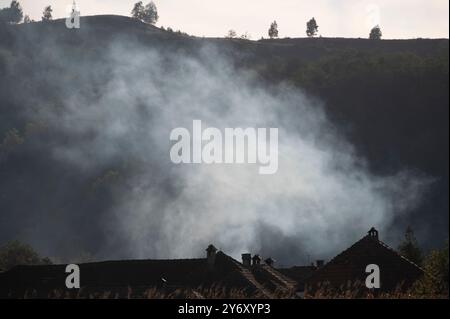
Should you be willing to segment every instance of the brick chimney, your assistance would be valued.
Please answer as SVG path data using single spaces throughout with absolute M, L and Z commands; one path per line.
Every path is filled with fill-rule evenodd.
M 371 238 L 376 239 L 374 240 L 378 240 L 378 232 L 373 226 L 368 232 L 368 236 Z
M 242 264 L 247 267 L 251 266 L 251 254 L 249 253 L 245 253 L 241 255 L 242 259 Z
M 261 259 L 262 258 L 258 255 L 254 255 L 252 259 L 253 263 L 251 264 L 254 266 L 260 265 Z

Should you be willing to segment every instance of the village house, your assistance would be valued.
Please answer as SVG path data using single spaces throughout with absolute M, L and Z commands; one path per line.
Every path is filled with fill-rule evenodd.
M 365 272 L 368 265 L 376 265 L 379 269 L 379 274 L 380 286 L 377 292 L 385 292 L 404 291 L 411 287 L 413 283 L 423 275 L 424 271 L 418 266 L 401 255 L 379 239 L 378 231 L 373 227 L 366 235 L 350 247 L 339 254 L 324 265 L 319 265 L 316 271 L 312 272 L 310 276 L 301 279 L 299 287 L 303 286 L 309 293 L 313 293 L 319 289 L 323 288 L 343 291 L 357 288 L 363 292 L 366 287 L 366 279 L 370 274 Z M 288 274 L 284 270 L 283 273 Z
M 338 290 L 354 289 L 358 284 L 358 289 L 366 290 L 365 281 L 368 275 L 366 266 L 376 264 L 379 269 L 380 285 L 379 292 L 389 292 L 407 289 L 424 274 L 423 270 L 381 241 L 377 230 L 372 228 L 367 235 L 326 263 L 320 259 L 313 265 L 276 269 L 272 258 L 262 259 L 260 255 L 242 254 L 242 262 L 238 261 L 218 250 L 212 245 L 207 246 L 205 258 L 164 260 L 132 260 L 110 261 L 79 264 L 81 282 L 80 289 L 68 289 L 65 285 L 67 274 L 63 265 L 17 266 L 6 272 L 0 272 L 0 298 L 49 297 L 100 297 L 105 296 L 119 298 L 175 297 L 182 298 L 190 297 L 199 298 L 280 298 L 304 297 L 305 292 L 311 294 L 323 288 Z M 153 291 L 153 295 L 149 296 L 147 291 Z
M 206 258 L 190 259 L 158 260 L 134 260 L 110 261 L 79 264 L 81 289 L 66 289 L 65 280 L 68 275 L 65 271 L 66 265 L 17 266 L 6 272 L 0 273 L 0 298 L 15 298 L 34 297 L 43 298 L 59 296 L 70 297 L 100 297 L 106 294 L 110 297 L 127 298 L 148 298 L 148 291 L 158 291 L 153 296 L 168 296 L 184 298 L 188 294 L 195 297 L 247 297 L 264 298 L 291 297 L 296 291 L 296 282 L 280 273 L 270 265 L 262 261 L 258 255 L 243 254 L 243 259 L 242 263 L 229 256 L 210 245 L 206 250 Z

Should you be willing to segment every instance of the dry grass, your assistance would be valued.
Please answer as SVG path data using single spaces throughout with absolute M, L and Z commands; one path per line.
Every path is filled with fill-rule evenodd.
M 245 289 L 232 289 L 218 285 L 208 287 L 189 288 L 175 287 L 170 288 L 144 287 L 100 288 L 84 288 L 75 291 L 59 290 L 52 290 L 47 294 L 43 295 L 34 290 L 26 291 L 23 297 L 25 299 L 43 298 L 54 299 L 264 299 L 268 297 L 259 292 L 254 293 L 250 293 Z M 336 289 L 328 284 L 323 284 L 313 291 L 306 291 L 304 295 L 304 299 L 448 299 L 448 293 L 442 293 L 418 291 L 414 286 L 408 290 L 402 289 L 400 285 L 395 291 L 387 293 L 373 291 L 369 291 L 359 282 L 350 282 Z M 277 291 L 271 294 L 271 299 L 291 299 L 298 298 L 292 292 L 284 291 Z
M 413 285 L 411 288 L 405 289 L 402 285 L 398 285 L 394 291 L 388 292 L 379 292 L 376 290 L 368 290 L 362 283 L 357 281 L 358 282 L 349 282 L 345 285 L 341 285 L 339 288 L 335 288 L 326 283 L 323 284 L 313 291 L 306 291 L 304 298 L 307 299 L 448 299 L 448 293 L 441 293 L 421 291 L 417 290 L 417 286 Z
M 86 288 L 79 289 L 75 292 L 64 290 L 54 289 L 44 296 L 35 290 L 26 291 L 23 297 L 25 299 L 34 299 L 38 298 L 53 299 L 258 299 L 267 298 L 263 294 L 257 293 L 250 293 L 244 289 L 231 289 L 221 286 L 212 286 L 207 288 L 201 287 L 195 289 L 189 288 L 159 289 L 155 287 L 144 289 L 140 288 L 134 289 L 130 287 L 118 289 L 104 290 L 98 290 L 92 291 L 92 289 Z M 290 297 L 280 293 L 275 293 L 274 298 Z

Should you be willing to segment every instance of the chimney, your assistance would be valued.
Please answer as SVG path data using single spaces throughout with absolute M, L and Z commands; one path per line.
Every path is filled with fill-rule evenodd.
M 273 267 L 275 260 L 270 257 L 266 259 L 265 262 L 268 266 Z
M 214 266 L 215 262 L 216 254 L 217 250 L 218 249 L 211 244 L 207 247 L 206 251 L 207 253 L 207 262 L 209 266 Z
M 242 259 L 242 264 L 247 267 L 251 266 L 251 254 L 249 253 L 245 253 L 241 255 Z
M 253 267 L 254 266 L 260 265 L 261 259 L 262 258 L 258 255 L 254 255 L 252 259 L 253 263 Z
M 368 232 L 368 236 L 371 238 L 376 239 L 374 240 L 378 240 L 378 232 L 373 226 Z
M 316 263 L 316 267 L 319 269 L 323 267 L 324 265 L 324 260 L 317 260 Z

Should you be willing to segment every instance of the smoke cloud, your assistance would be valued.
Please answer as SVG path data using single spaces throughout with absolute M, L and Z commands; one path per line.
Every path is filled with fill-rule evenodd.
M 370 173 L 364 161 L 327 117 L 319 100 L 283 83 L 275 87 L 263 83 L 251 72 L 236 68 L 231 58 L 214 46 L 202 46 L 192 55 L 177 51 L 164 51 L 124 38 L 119 38 L 104 48 L 101 58 L 80 60 L 84 48 L 78 48 L 80 55 L 59 48 L 58 44 L 42 50 L 40 57 L 40 72 L 34 72 L 29 83 L 39 83 L 39 76 L 52 90 L 51 96 L 28 91 L 34 98 L 24 116 L 28 122 L 44 124 L 52 136 L 39 142 L 49 161 L 84 185 L 90 183 L 88 196 L 104 196 L 105 203 L 97 206 L 67 203 L 72 186 L 71 177 L 61 176 L 61 190 L 50 195 L 55 206 L 44 208 L 53 212 L 40 217 L 39 230 L 28 232 L 25 238 L 47 249 L 50 254 L 59 254 L 64 246 L 69 254 L 77 254 L 80 249 L 90 250 L 99 258 L 178 258 L 202 256 L 209 242 L 236 258 L 246 251 L 273 257 L 283 264 L 302 264 L 317 258 L 329 258 L 363 235 L 370 227 L 375 226 L 382 232 L 391 227 L 395 217 L 409 212 L 418 202 L 427 182 L 410 172 L 402 171 L 388 177 L 378 177 Z M 173 164 L 170 159 L 170 131 L 177 127 L 191 128 L 193 119 L 201 120 L 204 127 L 216 127 L 222 130 L 226 127 L 279 128 L 279 169 L 275 175 L 259 175 L 257 164 Z M 105 183 L 109 187 L 107 192 L 100 191 Z M 63 246 L 53 241 L 66 242 Z M 92 181 L 92 175 L 100 177 Z

